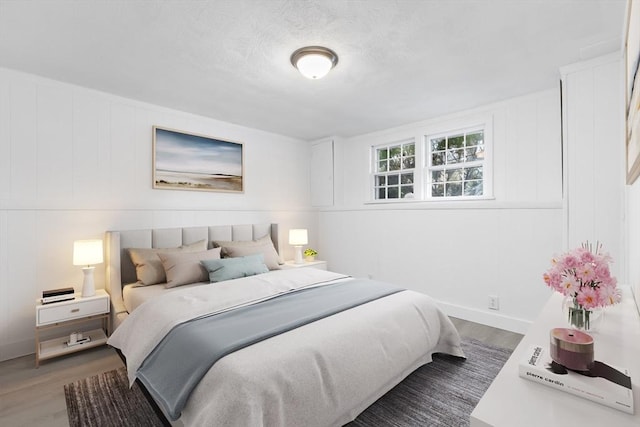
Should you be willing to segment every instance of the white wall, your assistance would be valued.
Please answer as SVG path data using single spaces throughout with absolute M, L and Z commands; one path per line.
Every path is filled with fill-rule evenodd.
M 619 54 L 613 54 L 565 67 L 561 70 L 564 93 L 565 140 L 566 196 L 565 200 L 566 244 L 569 248 L 577 247 L 586 240 L 594 243 L 599 240 L 603 245 L 603 250 L 610 253 L 614 260 L 612 271 L 621 283 L 625 283 L 625 269 L 626 257 L 624 243 L 624 186 L 625 178 L 623 118 L 624 114 L 622 83 L 622 65 Z
M 335 271 L 391 281 L 428 294 L 441 301 L 449 314 L 507 329 L 524 332 L 551 293 L 541 279 L 552 255 L 562 250 L 562 187 L 560 103 L 559 88 L 448 116 L 348 139 L 335 139 L 336 207 L 321 209 L 319 220 L 320 251 Z M 488 114 L 493 119 L 494 157 L 494 200 L 455 202 L 423 202 L 407 204 L 368 204 L 370 146 L 422 135 L 430 129 Z M 500 297 L 500 311 L 488 310 L 488 297 L 491 293 Z
M 303 141 L 138 102 L 5 69 L 0 69 L 0 361 L 33 352 L 34 323 L 34 304 L 42 290 L 72 285 L 79 291 L 82 279 L 81 271 L 72 265 L 72 244 L 75 239 L 101 238 L 105 230 L 260 222 L 277 222 L 281 224 L 281 239 L 285 242 L 288 228 L 307 227 L 310 231 L 310 244 L 315 246 L 317 214 L 310 209 L 308 166 L 309 146 Z M 152 125 L 158 125 L 245 143 L 245 193 L 240 194 L 152 189 Z M 97 288 L 104 287 L 104 265 L 98 265 L 95 273 Z M 293 258 L 291 250 L 286 243 L 283 247 L 286 258 Z
M 640 178 L 632 185 L 627 187 L 626 197 L 627 203 L 626 213 L 627 215 L 627 231 L 626 235 L 627 243 L 627 279 L 634 292 L 637 305 L 640 312 Z

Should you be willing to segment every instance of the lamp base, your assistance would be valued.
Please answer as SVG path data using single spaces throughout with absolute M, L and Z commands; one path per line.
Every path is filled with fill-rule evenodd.
M 94 274 L 95 267 L 91 266 L 81 268 L 84 274 L 83 284 L 81 297 L 86 297 L 95 296 L 95 290 L 93 272 Z
M 297 264 L 303 264 L 304 262 L 302 255 L 302 246 L 294 246 L 295 250 L 295 254 L 294 263 Z

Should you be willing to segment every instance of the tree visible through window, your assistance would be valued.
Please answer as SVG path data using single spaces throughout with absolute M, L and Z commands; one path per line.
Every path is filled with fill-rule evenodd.
M 483 195 L 485 148 L 483 129 L 475 129 L 470 131 L 453 133 L 449 135 L 427 136 L 428 173 L 427 184 L 431 198 L 448 197 L 479 196 Z
M 415 145 L 415 141 L 409 140 L 375 148 L 374 183 L 374 198 L 380 200 L 391 199 L 408 198 L 413 197 L 414 191 L 414 177 L 416 164 Z

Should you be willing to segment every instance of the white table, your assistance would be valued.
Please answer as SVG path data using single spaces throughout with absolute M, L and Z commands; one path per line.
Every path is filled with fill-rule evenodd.
M 35 367 L 39 367 L 40 361 L 76 352 L 106 344 L 110 326 L 110 297 L 106 291 L 98 289 L 93 297 L 82 297 L 78 292 L 74 295 L 76 299 L 73 300 L 43 304 L 38 300 L 36 304 L 35 353 Z M 89 342 L 71 346 L 65 344 L 69 339 L 69 334 L 45 340 L 42 340 L 40 335 L 43 331 L 91 322 L 99 319 L 103 323 L 101 328 L 82 331 L 84 336 L 90 338 Z
M 471 427 L 555 426 L 570 427 L 605 426 L 618 427 L 631 426 L 640 427 L 640 317 L 629 286 L 621 287 L 623 296 L 621 304 L 606 308 L 603 321 L 596 332 L 590 333 L 594 339 L 595 359 L 608 364 L 630 368 L 634 398 L 635 415 L 631 415 L 624 412 L 518 377 L 518 365 L 531 345 L 538 344 L 549 345 L 549 331 L 555 327 L 566 327 L 561 308 L 563 297 L 557 293 L 553 294 L 538 317 L 506 363 L 472 413 L 470 423 Z
M 327 270 L 327 262 L 320 260 L 308 261 L 304 260 L 302 264 L 296 264 L 295 261 L 286 261 L 281 267 L 282 269 L 301 268 L 313 268 L 323 270 Z

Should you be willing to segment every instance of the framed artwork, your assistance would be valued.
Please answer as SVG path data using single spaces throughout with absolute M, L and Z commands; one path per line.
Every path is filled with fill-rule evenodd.
M 153 131 L 153 188 L 160 189 L 235 192 L 244 192 L 243 143 L 231 141 L 154 126 Z
M 627 184 L 632 184 L 640 175 L 640 73 L 639 69 L 640 59 L 640 0 L 628 0 L 625 46 L 625 50 L 624 54 L 625 58 L 625 106 L 626 124 L 625 129 L 626 151 L 626 168 Z

